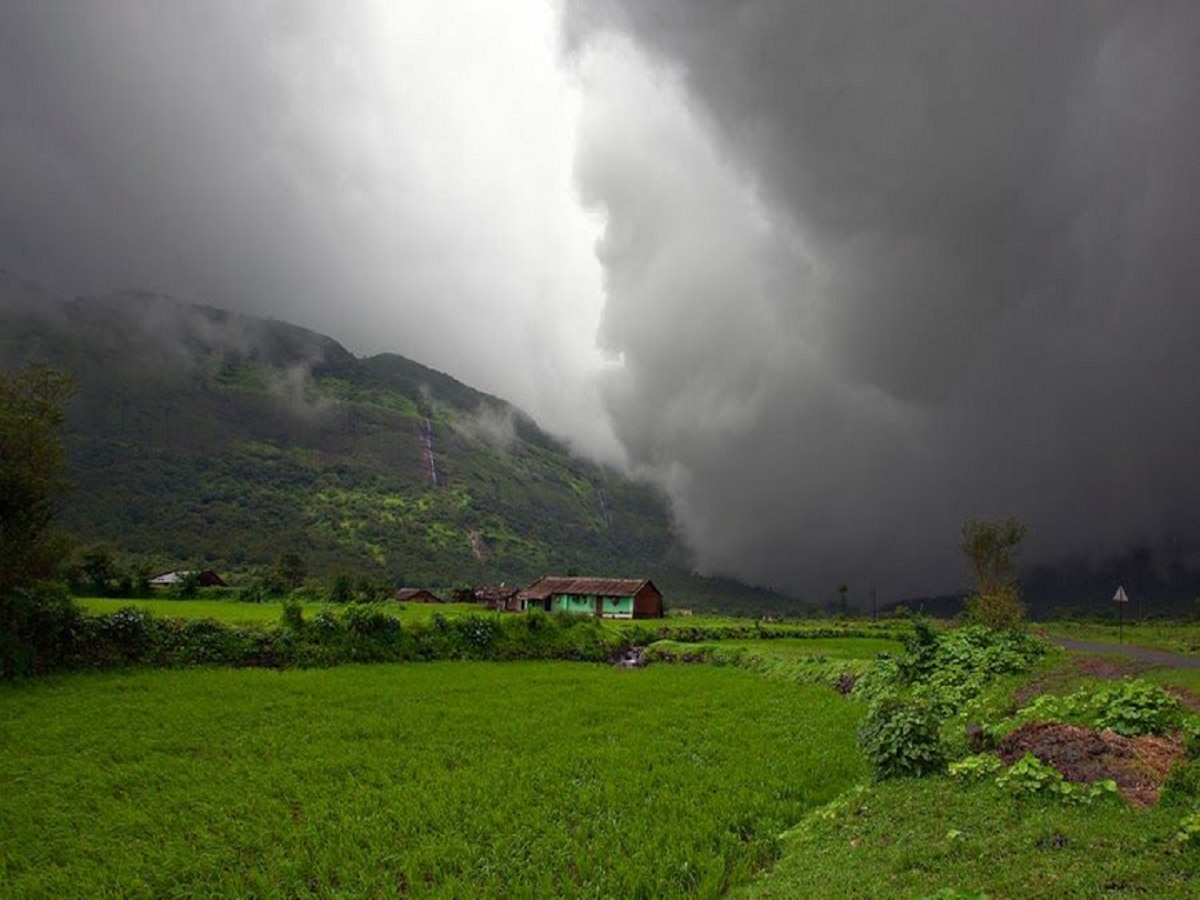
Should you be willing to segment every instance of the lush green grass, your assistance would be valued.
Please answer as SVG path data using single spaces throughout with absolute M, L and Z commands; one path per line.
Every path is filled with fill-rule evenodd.
M 214 619 L 221 622 L 241 624 L 260 622 L 278 622 L 281 616 L 282 603 L 241 603 L 233 601 L 205 600 L 86 598 L 75 598 L 78 604 L 86 613 L 98 615 L 111 613 L 123 608 L 131 607 L 147 611 L 156 616 L 167 616 L 190 619 Z
M 780 833 L 865 775 L 853 732 L 861 708 L 826 689 L 790 686 L 730 668 L 661 666 L 630 672 L 603 666 L 562 663 L 483 664 L 459 662 L 282 672 L 214 669 L 61 676 L 0 688 L 0 895 L 17 897 L 99 895 L 144 896 L 395 896 L 408 893 L 462 896 L 715 896 L 775 858 Z
M 211 619 L 232 624 L 244 624 L 260 622 L 279 622 L 284 604 L 279 602 L 245 603 L 235 601 L 213 600 L 154 599 L 140 600 L 105 598 L 78 598 L 77 602 L 86 612 L 97 615 L 111 613 L 123 608 L 132 607 L 145 610 L 157 616 L 167 616 L 190 619 Z M 411 604 L 389 603 L 384 606 L 387 612 L 405 622 L 427 622 L 437 613 L 447 616 L 461 615 L 467 613 L 479 614 L 488 612 L 477 604 Z M 319 603 L 304 603 L 305 615 L 310 615 L 327 605 Z
M 841 660 L 847 659 L 870 660 L 882 653 L 899 654 L 903 649 L 903 644 L 896 640 L 881 638 L 780 638 L 765 640 L 742 640 L 722 642 L 722 646 L 742 647 L 756 654 L 775 657 L 786 660 L 817 657 Z
M 1167 686 L 1180 688 L 1196 697 L 1200 697 L 1200 669 L 1151 668 L 1140 676 L 1148 680 Z
M 971 897 L 982 891 L 992 897 L 1196 896 L 1200 891 L 1200 849 L 1180 845 L 1174 838 L 1186 809 L 1162 806 L 1147 810 L 1132 809 L 1115 797 L 1089 806 L 1069 806 L 1050 798 L 1016 800 L 988 780 L 971 785 L 940 777 L 886 782 L 847 795 L 811 817 L 787 839 L 788 849 L 779 865 L 743 892 L 749 897 L 919 897 L 950 889 Z
M 1200 650 L 1200 622 L 1155 622 L 1135 624 L 1127 623 L 1119 627 L 1117 623 L 1048 622 L 1039 624 L 1036 629 L 1050 635 L 1084 641 L 1091 641 L 1117 644 L 1122 641 L 1127 644 L 1182 653 L 1194 653 Z
M 912 632 L 912 621 L 901 619 L 889 619 L 873 622 L 867 619 L 824 617 L 800 618 L 770 621 L 741 616 L 706 614 L 683 616 L 670 615 L 669 611 L 664 619 L 652 621 L 660 628 L 671 632 L 684 631 L 695 628 L 738 628 L 755 627 L 765 632 L 786 633 L 798 633 L 839 631 L 870 634 L 881 638 L 893 638 L 906 636 Z M 643 624 L 650 620 L 635 620 Z

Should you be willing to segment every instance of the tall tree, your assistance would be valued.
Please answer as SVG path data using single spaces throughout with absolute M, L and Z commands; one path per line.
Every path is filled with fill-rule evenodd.
M 46 367 L 31 367 L 14 374 L 0 373 L 0 677 L 9 678 L 51 668 L 59 657 L 64 635 L 69 634 L 76 612 L 63 586 L 49 583 L 66 551 L 66 541 L 52 530 L 52 521 L 64 484 L 65 454 L 58 434 L 73 387 L 71 378 Z
M 43 366 L 32 366 L 12 374 L 0 373 L 0 597 L 29 587 L 52 576 L 63 554 L 63 540 L 51 529 L 57 503 L 64 488 L 65 453 L 58 433 L 65 419 L 65 407 L 75 388 L 70 376 Z
M 1020 544 L 1029 531 L 1026 525 L 1011 517 L 1000 521 L 968 520 L 962 526 L 961 548 L 966 556 L 975 593 L 968 601 L 968 610 L 973 617 L 990 628 L 1017 629 L 1024 620 L 1024 607 L 1021 602 L 1016 576 L 1015 557 Z

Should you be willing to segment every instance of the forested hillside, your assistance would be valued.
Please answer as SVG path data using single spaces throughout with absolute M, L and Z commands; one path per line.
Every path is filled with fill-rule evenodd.
M 654 488 L 576 457 L 518 409 L 397 354 L 358 359 L 334 340 L 285 323 L 261 320 L 142 293 L 64 300 L 5 274 L 0 285 L 0 363 L 9 368 L 35 360 L 72 373 L 78 381 L 68 437 L 73 488 L 63 504 L 62 523 L 79 544 L 106 542 L 119 552 L 166 566 L 200 564 L 238 573 L 269 565 L 284 553 L 299 553 L 312 575 L 343 573 L 410 584 L 521 582 L 551 571 L 651 576 L 685 605 L 785 611 L 789 600 L 735 583 L 696 578 L 689 573 L 686 554 L 673 538 L 666 501 Z

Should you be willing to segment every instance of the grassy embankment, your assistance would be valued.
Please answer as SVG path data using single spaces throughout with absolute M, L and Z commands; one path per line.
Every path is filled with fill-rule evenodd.
M 570 663 L 433 663 L 281 672 L 213 669 L 58 676 L 0 688 L 0 822 L 0 896 L 358 895 L 551 896 L 715 896 L 777 858 L 779 834 L 866 774 L 853 740 L 860 707 L 825 688 L 788 686 L 728 668 L 660 666 L 634 672 Z
M 770 874 L 746 888 L 743 897 L 921 897 L 945 890 L 955 897 L 1195 897 L 1200 887 L 1200 852 L 1175 840 L 1181 818 L 1188 810 L 1173 805 L 1134 810 L 1117 797 L 1088 806 L 1071 806 L 1052 798 L 1016 799 L 989 779 L 969 785 L 944 777 L 891 781 L 850 793 L 810 818 L 785 839 L 784 858 Z
M 862 784 L 810 816 L 784 838 L 784 855 L 776 867 L 737 893 L 749 897 L 923 897 L 1002 897 L 1195 896 L 1200 893 L 1200 833 L 1180 841 L 1200 807 L 1195 781 L 1167 791 L 1159 804 L 1147 809 L 1133 807 L 1115 795 L 1106 795 L 1089 804 L 1065 802 L 1051 793 L 1023 794 L 1002 786 L 991 776 L 973 780 L 942 775 Z M 1002 679 L 991 706 L 996 716 L 1018 708 L 1020 687 L 1034 682 L 1057 694 L 1070 694 L 1099 683 L 1076 665 L 1072 654 L 1054 650 L 1026 677 Z M 1156 668 L 1140 673 L 1148 681 L 1200 690 L 1200 671 Z

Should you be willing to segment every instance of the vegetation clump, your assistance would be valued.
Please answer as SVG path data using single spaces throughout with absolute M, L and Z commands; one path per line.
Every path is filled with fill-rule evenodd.
M 62 634 L 73 626 L 76 616 L 66 591 L 49 583 L 66 551 L 65 539 L 52 528 L 59 495 L 64 487 L 65 454 L 58 433 L 64 421 L 66 404 L 75 388 L 70 378 L 47 367 L 33 366 L 8 376 L 0 371 L 0 676 L 9 678 L 42 670 L 56 653 Z
M 945 632 L 934 631 L 927 623 L 918 621 L 901 657 L 883 656 L 856 682 L 852 695 L 871 704 L 859 739 L 878 780 L 905 775 L 925 775 L 943 770 L 946 760 L 955 755 L 946 733 L 963 733 L 974 704 L 999 677 L 1026 672 L 1046 649 L 1040 640 L 1019 632 L 991 629 L 976 625 Z
M 914 696 L 887 696 L 873 703 L 858 734 L 860 746 L 877 779 L 912 776 L 917 777 L 941 772 L 946 765 L 945 751 L 939 736 L 939 722 L 928 702 Z

